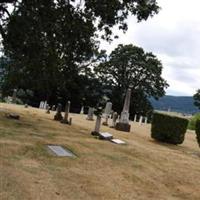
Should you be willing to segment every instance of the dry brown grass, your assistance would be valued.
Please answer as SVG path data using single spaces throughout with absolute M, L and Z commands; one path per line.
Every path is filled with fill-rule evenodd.
M 128 145 L 116 145 L 109 142 L 98 140 L 91 136 L 90 133 L 94 127 L 94 122 L 85 120 L 86 116 L 73 114 L 73 126 L 68 126 L 52 120 L 54 113 L 46 114 L 44 110 L 4 104 L 0 104 L 0 200 L 74 200 L 81 199 L 85 200 L 92 199 L 113 200 L 117 199 L 132 200 L 178 200 L 182 199 L 195 200 L 200 200 L 200 150 L 197 144 L 194 133 L 188 133 L 183 145 L 176 146 L 154 142 L 150 137 L 150 126 L 140 126 L 136 123 L 132 125 L 132 133 L 127 133 L 121 132 L 102 126 L 102 130 L 111 132 L 116 137 L 126 141 Z M 45 148 L 45 144 L 59 144 L 69 148 L 77 155 L 77 158 L 60 158 L 49 155 Z M 19 113 L 21 117 L 20 121 L 6 119 L 4 112 L 12 112 Z

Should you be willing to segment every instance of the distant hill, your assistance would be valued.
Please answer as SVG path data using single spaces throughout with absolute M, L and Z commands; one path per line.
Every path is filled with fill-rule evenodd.
M 200 112 L 200 110 L 195 106 L 194 105 L 193 97 L 187 96 L 172 96 L 166 95 L 158 100 L 158 101 L 152 98 L 150 98 L 150 102 L 151 102 L 154 109 L 158 110 L 162 110 L 167 111 L 169 108 L 170 110 L 171 111 L 178 112 L 188 114 L 193 114 L 197 112 Z

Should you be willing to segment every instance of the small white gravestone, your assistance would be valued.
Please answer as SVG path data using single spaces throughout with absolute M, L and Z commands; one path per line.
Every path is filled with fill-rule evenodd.
M 75 155 L 70 151 L 65 149 L 61 146 L 57 145 L 48 145 L 48 148 L 56 155 L 62 157 L 75 157 Z
M 112 109 L 112 103 L 111 102 L 107 102 L 106 105 L 104 112 L 105 120 L 103 123 L 103 125 L 108 126 L 108 119 Z
M 84 114 L 84 106 L 82 106 L 81 109 L 80 114 Z
M 147 124 L 148 119 L 149 118 L 145 117 L 145 124 Z
M 111 139 L 111 143 L 112 142 L 116 144 L 125 144 L 127 143 L 119 139 Z
M 87 118 L 85 119 L 89 120 L 93 120 L 94 110 L 94 108 L 93 107 L 89 107 L 88 112 Z
M 143 125 L 142 124 L 143 117 L 141 116 L 139 121 L 139 125 Z
M 111 140 L 113 137 L 113 135 L 107 132 L 100 132 L 99 134 L 99 138 L 102 139 L 107 140 Z
M 137 115 L 135 115 L 134 118 L 134 122 L 138 121 L 137 120 Z

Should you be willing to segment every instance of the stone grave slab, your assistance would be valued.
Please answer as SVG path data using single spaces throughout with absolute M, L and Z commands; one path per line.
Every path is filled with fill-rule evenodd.
M 51 152 L 60 157 L 77 157 L 69 150 L 65 149 L 61 146 L 57 145 L 47 145 L 48 148 Z
M 100 132 L 99 134 L 99 138 L 102 139 L 107 140 L 111 140 L 113 137 L 113 135 L 107 132 Z
M 119 139 L 111 139 L 111 143 L 112 142 L 116 144 L 125 144 L 127 143 Z

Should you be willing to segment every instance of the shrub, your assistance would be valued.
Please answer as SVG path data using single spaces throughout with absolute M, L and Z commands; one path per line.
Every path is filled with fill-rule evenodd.
M 197 119 L 199 119 L 200 121 L 200 113 L 198 113 L 194 115 L 190 120 L 188 125 L 188 129 L 195 130 L 195 129 L 196 125 L 195 127 Z
M 200 121 L 198 118 L 196 121 L 196 125 L 195 129 L 197 141 L 199 145 L 200 148 Z
M 183 143 L 186 130 L 187 130 L 188 122 L 188 120 L 187 119 L 175 116 L 171 116 L 166 114 L 158 113 L 154 113 L 153 115 L 151 131 L 151 137 L 155 139 L 160 141 L 169 143 L 174 144 L 179 144 Z

